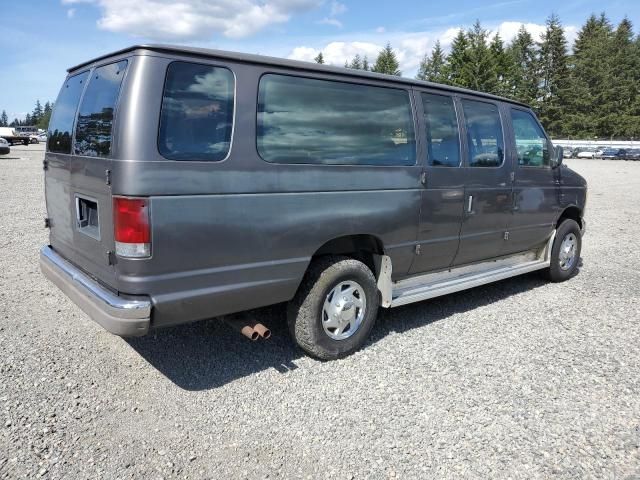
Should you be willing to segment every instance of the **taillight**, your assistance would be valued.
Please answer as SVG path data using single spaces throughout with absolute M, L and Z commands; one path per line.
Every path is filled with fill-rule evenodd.
M 114 197 L 113 202 L 114 224 L 114 235 L 116 255 L 124 257 L 133 257 L 137 258 L 150 256 L 151 248 L 151 235 L 150 230 L 149 207 L 148 199 L 144 198 Z

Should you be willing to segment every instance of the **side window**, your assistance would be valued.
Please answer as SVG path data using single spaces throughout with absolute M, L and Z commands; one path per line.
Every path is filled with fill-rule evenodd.
M 48 150 L 51 152 L 69 154 L 71 153 L 71 141 L 75 117 L 82 92 L 86 84 L 89 72 L 87 71 L 68 78 L 62 88 L 56 100 L 54 108 L 48 129 Z
M 75 132 L 74 151 L 76 155 L 99 157 L 107 157 L 111 154 L 112 130 L 116 105 L 122 81 L 128 62 L 124 60 L 119 62 L 110 64 L 97 68 L 93 71 L 81 103 Z
M 518 165 L 522 166 L 539 167 L 546 167 L 550 166 L 550 155 L 547 138 L 541 128 L 532 115 L 528 112 L 512 109 L 511 116 L 515 138 L 515 142 L 518 159 Z
M 503 134 L 498 107 L 495 104 L 479 101 L 464 99 L 462 101 L 467 132 L 467 139 L 469 154 L 468 161 L 470 167 L 498 167 L 503 163 L 504 155 Z
M 422 98 L 426 131 L 428 155 L 428 164 L 434 166 L 457 167 L 460 165 L 460 142 L 456 112 L 452 97 L 443 95 L 422 93 Z
M 415 140 L 412 111 L 408 92 L 404 90 L 272 74 L 262 76 L 259 88 L 257 123 L 257 149 L 262 158 L 268 162 L 295 164 L 373 165 L 415 165 Z
M 229 152 L 232 132 L 234 111 L 234 75 L 228 68 L 176 61 L 168 66 L 164 88 L 158 139 L 158 148 L 161 155 L 171 160 L 222 161 Z

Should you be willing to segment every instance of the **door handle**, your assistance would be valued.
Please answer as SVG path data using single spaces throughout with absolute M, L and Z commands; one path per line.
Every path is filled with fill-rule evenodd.
M 422 172 L 420 177 L 420 181 L 422 185 L 426 186 L 427 182 L 427 176 L 426 172 Z
M 472 214 L 473 212 L 473 196 L 471 195 L 469 195 L 467 205 L 467 213 Z

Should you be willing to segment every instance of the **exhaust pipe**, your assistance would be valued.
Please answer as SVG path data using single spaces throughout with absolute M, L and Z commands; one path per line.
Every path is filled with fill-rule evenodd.
M 261 338 L 265 339 L 265 340 L 270 338 L 271 334 L 271 333 L 270 329 L 264 326 L 263 324 L 254 322 L 252 325 L 253 327 L 254 332 L 256 332 Z
M 241 318 L 223 318 L 224 322 L 232 328 L 240 333 L 252 341 L 256 341 L 261 336 L 258 331 L 255 330 L 252 324 L 245 319 Z

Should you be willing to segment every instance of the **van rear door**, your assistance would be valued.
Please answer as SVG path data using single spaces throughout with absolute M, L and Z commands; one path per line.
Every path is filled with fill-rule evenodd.
M 114 162 L 110 159 L 113 143 L 112 133 L 118 97 L 127 65 L 127 59 L 97 67 L 68 77 L 57 99 L 50 123 L 48 146 L 45 158 L 45 195 L 50 228 L 50 245 L 62 256 L 104 284 L 115 286 L 115 271 L 112 260 L 114 251 L 112 199 L 110 177 Z

